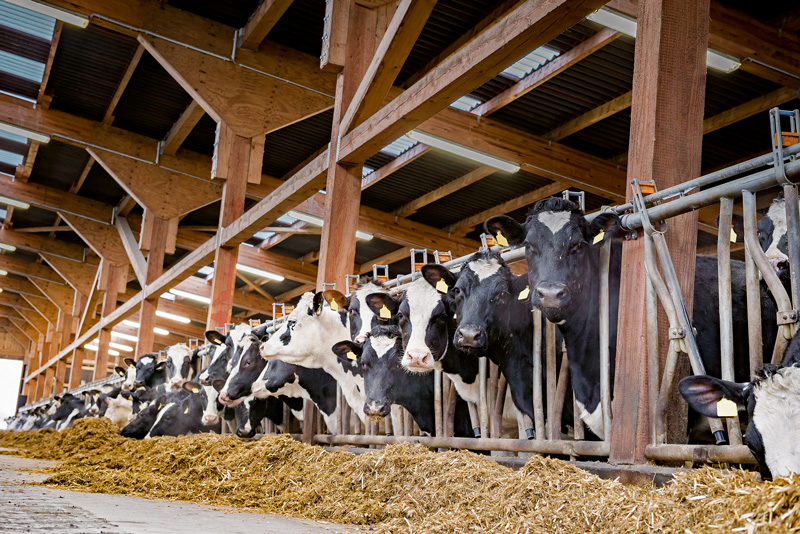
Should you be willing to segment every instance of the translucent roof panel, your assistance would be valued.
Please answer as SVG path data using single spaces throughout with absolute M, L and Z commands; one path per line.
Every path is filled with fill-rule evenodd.
M 398 156 L 404 152 L 411 148 L 418 143 L 405 135 L 404 135 L 399 138 L 390 144 L 385 147 L 380 151 L 394 156 Z
M 16 142 L 26 144 L 28 140 L 27 138 L 22 136 L 1 130 L 0 131 L 0 138 L 7 139 Z
M 0 0 L 0 24 L 40 38 L 48 41 L 52 40 L 55 22 L 54 18 L 8 3 L 4 1 Z
M 523 78 L 539 68 L 559 55 L 559 52 L 545 46 L 541 46 L 521 59 L 511 66 L 501 72 L 501 75 L 513 79 L 519 79 Z
M 43 77 L 45 67 L 44 63 L 40 63 L 35 61 L 2 51 L 0 51 L 0 71 L 25 79 L 35 82 L 41 82 Z
M 451 107 L 464 111 L 470 111 L 482 103 L 481 100 L 465 95 L 460 98 L 451 104 Z
M 4 150 L 0 150 L 0 162 L 1 162 L 16 166 L 22 164 L 24 157 L 23 155 L 10 152 Z
M 375 169 L 371 167 L 364 165 L 362 168 L 362 177 L 364 177 L 372 173 Z

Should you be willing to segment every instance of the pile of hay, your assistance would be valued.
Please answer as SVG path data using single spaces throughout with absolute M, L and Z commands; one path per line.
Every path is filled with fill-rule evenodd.
M 12 432 L 0 431 L 0 447 L 18 449 L 17 454 L 35 458 L 58 460 L 77 457 L 81 457 L 98 449 L 113 447 L 125 441 L 118 429 L 108 418 L 89 418 L 78 420 L 72 428 L 61 433 L 51 429 L 44 429 L 36 431 Z
M 681 474 L 666 488 L 628 486 L 591 475 L 563 461 L 533 456 L 522 470 L 513 471 L 485 457 L 466 452 L 435 453 L 417 445 L 401 444 L 357 455 L 304 445 L 286 436 L 272 436 L 246 443 L 230 436 L 200 435 L 139 441 L 121 440 L 115 427 L 88 420 L 63 433 L 62 442 L 74 442 L 71 432 L 96 448 L 73 449 L 78 456 L 61 455 L 64 460 L 43 484 L 69 489 L 209 503 L 355 525 L 371 525 L 378 533 L 401 532 L 630 532 L 795 532 L 800 532 L 800 479 L 790 478 L 762 484 L 752 472 L 723 472 L 709 468 Z M 16 445 L 41 452 L 31 437 L 18 440 Z M 0 446 L 9 446 L 14 437 L 0 433 Z M 42 441 L 52 441 L 51 433 L 42 433 Z

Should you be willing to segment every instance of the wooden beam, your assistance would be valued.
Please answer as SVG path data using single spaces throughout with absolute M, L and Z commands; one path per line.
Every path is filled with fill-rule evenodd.
M 63 22 L 56 20 L 55 24 L 49 52 L 44 71 L 37 99 L 37 104 L 41 105 L 48 109 L 51 98 L 46 95 L 46 89 L 51 71 L 56 51 L 59 44 L 63 26 Z
M 559 141 L 611 116 L 630 107 L 633 93 L 629 91 L 583 114 L 568 122 L 563 124 L 542 136 L 553 141 Z
M 28 309 L 32 310 L 34 309 L 28 302 L 24 300 L 21 296 L 6 292 L 0 292 L 0 304 L 8 306 L 15 308 Z
M 783 104 L 798 97 L 797 90 L 785 87 L 782 87 L 778 89 L 760 97 L 754 99 L 704 120 L 703 125 L 703 133 L 707 134 L 754 115 L 760 113 L 764 112 L 772 108 Z
M 84 217 L 97 221 L 110 222 L 112 208 L 106 204 L 73 194 L 64 192 L 58 193 L 58 191 L 38 184 L 16 182 L 0 174 L 0 183 L 5 195 L 41 208 Z
M 587 57 L 619 37 L 620 33 L 608 28 L 604 28 L 599 31 L 581 43 L 542 66 L 523 78 L 515 84 L 496 96 L 472 110 L 475 115 L 482 116 L 487 115 L 509 104 Z
M 316 285 L 309 284 L 299 286 L 275 297 L 277 302 L 287 302 L 309 291 L 314 291 Z
M 0 254 L 0 269 L 25 277 L 32 279 L 37 279 L 64 285 L 65 282 L 52 268 L 34 263 L 25 261 L 7 254 Z
M 148 239 L 149 243 L 147 260 L 143 287 L 155 280 L 163 271 L 165 254 L 167 247 L 168 235 L 171 231 L 169 223 L 163 219 L 154 216 L 152 223 L 142 228 L 142 234 L 149 231 Z M 156 324 L 156 314 L 160 298 L 151 295 L 151 298 L 142 300 L 140 312 L 140 333 L 136 347 L 137 354 L 142 354 L 152 352 L 155 339 L 153 329 Z
M 46 336 L 48 323 L 41 315 L 34 311 L 26 309 L 19 309 L 15 310 L 4 306 L 0 306 L 0 313 L 13 316 L 16 313 L 18 317 L 22 318 L 43 336 Z
M 137 279 L 142 286 L 146 283 L 147 263 L 143 255 L 138 246 L 138 241 L 133 233 L 126 217 L 117 217 L 115 220 L 115 225 L 119 233 L 122 243 L 134 272 Z
M 380 108 L 420 34 L 438 0 L 400 0 L 393 16 L 358 87 L 341 120 L 340 134 L 345 134 L 361 123 Z
M 38 141 L 30 140 L 27 152 L 23 163 L 17 166 L 17 171 L 14 178 L 23 182 L 27 182 L 31 175 L 40 144 Z
M 124 266 L 130 263 L 118 231 L 113 225 L 62 212 L 58 212 L 62 218 L 87 244 L 97 255 L 113 265 Z
M 250 139 L 270 132 L 326 110 L 333 105 L 329 97 L 274 77 L 266 76 L 224 60 L 154 37 L 139 35 L 139 41 L 147 50 L 215 121 L 223 122 L 239 136 Z
M 144 49 L 140 44 L 136 49 L 130 61 L 128 66 L 121 79 L 103 118 L 102 123 L 108 125 L 112 123 L 114 119 L 114 113 L 117 105 L 141 59 Z
M 161 154 L 171 155 L 175 155 L 178 149 L 205 114 L 205 110 L 194 100 L 193 100 L 182 113 L 178 119 L 171 128 L 160 145 Z
M 105 318 L 112 314 L 117 308 L 117 295 L 122 282 L 126 277 L 125 269 L 118 265 L 111 264 L 103 267 L 107 269 L 107 274 L 105 279 L 101 278 L 101 287 L 104 291 L 101 318 L 101 326 L 103 322 L 102 318 Z M 109 362 L 109 348 L 111 340 L 111 327 L 114 325 L 106 325 L 98 330 L 98 348 L 95 355 L 95 367 L 93 380 L 98 380 L 107 377 L 107 369 Z
M 483 165 L 452 181 L 402 206 L 394 211 L 395 216 L 404 218 L 416 212 L 420 209 L 434 202 L 485 178 L 498 171 L 494 167 Z
M 95 279 L 98 267 L 90 264 L 74 262 L 55 256 L 46 253 L 40 252 L 39 255 L 75 290 L 87 297 L 91 293 L 91 289 Z
M 18 248 L 36 253 L 43 252 L 48 253 L 49 255 L 58 257 L 75 262 L 81 262 L 85 261 L 92 265 L 96 265 L 97 261 L 95 257 L 86 255 L 87 249 L 78 245 L 62 240 L 6 228 L 0 228 L 0 242 L 18 247 Z
M 60 309 L 66 312 L 71 312 L 73 307 L 75 294 L 73 289 L 68 286 L 45 281 L 35 278 L 30 279 L 32 285 L 36 287 L 46 298 Z M 27 293 L 23 293 L 23 296 L 37 308 L 39 300 L 35 300 L 29 299 Z
M 231 305 L 237 307 L 264 314 L 272 315 L 271 307 L 274 300 L 270 297 L 259 296 L 239 290 L 234 290 L 233 295 L 233 300 Z M 196 276 L 192 276 L 176 285 L 175 288 L 209 298 L 213 298 L 212 287 L 213 285 Z
M 411 247 L 401 247 L 401 248 L 373 259 L 360 265 L 358 269 L 358 274 L 367 274 L 373 272 L 373 265 L 390 265 L 398 261 L 405 259 L 410 259 L 410 253 Z
M 357 163 L 364 160 L 404 133 L 418 126 L 427 119 L 447 107 L 454 101 L 492 78 L 534 49 L 544 44 L 604 4 L 603 0 L 554 0 L 546 3 L 529 2 L 522 4 L 486 30 L 351 132 L 342 138 L 339 150 L 339 161 Z
M 532 204 L 546 198 L 557 194 L 567 188 L 563 183 L 555 182 L 488 209 L 450 225 L 445 230 L 450 233 L 457 234 L 464 234 L 472 231 L 476 225 L 481 224 L 493 215 L 505 214 Z
M 429 152 L 433 147 L 420 143 L 400 155 L 388 163 L 362 178 L 361 183 L 361 191 L 377 183 L 403 167 Z
M 353 6 L 348 0 L 332 0 L 325 3 L 325 12 L 323 26 L 322 47 L 320 57 L 320 69 L 332 72 L 340 72 L 344 66 L 347 55 L 348 27 L 351 17 L 350 11 Z
M 292 4 L 293 0 L 262 0 L 245 25 L 240 31 L 241 41 L 239 46 L 250 49 L 257 50 L 268 34 L 277 23 L 288 8 Z

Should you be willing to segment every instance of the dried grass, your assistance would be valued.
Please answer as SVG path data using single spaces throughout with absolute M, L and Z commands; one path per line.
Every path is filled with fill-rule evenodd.
M 115 426 L 95 419 L 83 420 L 57 438 L 52 432 L 26 433 L 0 433 L 0 446 L 22 447 L 29 455 L 64 460 L 44 483 L 61 488 L 208 503 L 347 524 L 372 526 L 377 533 L 412 532 L 439 533 L 516 532 L 667 532 L 698 534 L 702 532 L 800 532 L 800 478 L 796 477 L 761 483 L 754 473 L 706 468 L 677 475 L 675 482 L 663 488 L 633 486 L 602 480 L 565 462 L 535 456 L 518 472 L 497 464 L 489 458 L 462 451 L 435 453 L 417 445 L 401 444 L 359 455 L 328 451 L 296 442 L 287 436 L 270 436 L 258 441 L 244 442 L 230 436 L 200 435 L 137 441 L 121 439 Z M 65 452 L 54 452 L 55 443 L 66 445 Z

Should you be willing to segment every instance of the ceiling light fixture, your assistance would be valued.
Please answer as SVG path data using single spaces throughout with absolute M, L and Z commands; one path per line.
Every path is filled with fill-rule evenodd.
M 12 252 L 16 251 L 16 246 L 3 243 L 0 243 L 0 249 L 6 250 L 7 251 Z
M 20 209 L 28 209 L 30 206 L 30 204 L 22 201 L 17 200 L 7 197 L 0 195 L 0 202 Z
M 280 282 L 285 280 L 284 276 L 273 273 L 252 267 L 240 263 L 236 263 L 236 268 L 241 271 L 247 273 L 257 276 Z
M 58 8 L 32 0 L 5 0 L 6 2 L 56 19 L 85 29 L 89 23 L 89 19 L 85 16 L 69 11 Z
M 160 317 L 178 322 L 184 324 L 189 324 L 192 320 L 186 317 L 157 310 L 156 315 Z
M 444 139 L 421 132 L 417 130 L 413 130 L 407 134 L 411 138 L 425 144 L 465 158 L 474 161 L 497 168 L 499 170 L 511 173 L 519 172 L 520 166 L 516 164 L 467 147 Z
M 5 122 L 0 121 L 0 130 L 13 134 L 22 136 L 29 139 L 45 144 L 50 141 L 50 136 L 29 129 Z
M 313 225 L 322 227 L 324 224 L 324 220 L 320 217 L 292 210 L 286 214 L 294 219 L 300 220 Z M 359 239 L 368 241 L 373 239 L 374 235 L 370 233 L 358 230 L 356 232 L 356 238 Z
M 175 295 L 206 304 L 210 304 L 212 299 L 199 295 L 178 289 L 169 289 L 169 292 Z

